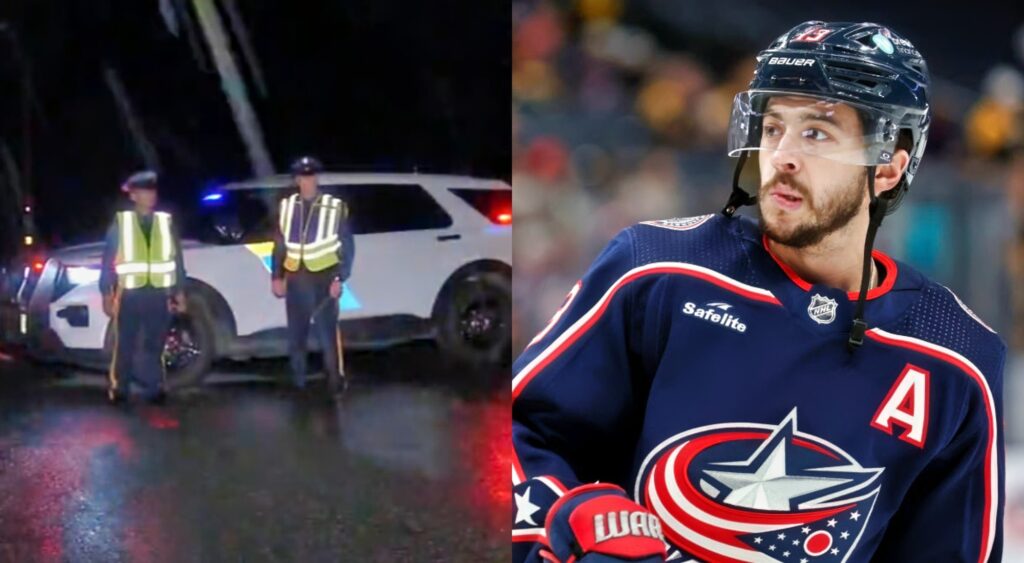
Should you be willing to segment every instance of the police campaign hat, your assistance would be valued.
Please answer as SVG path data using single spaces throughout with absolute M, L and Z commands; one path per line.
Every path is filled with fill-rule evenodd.
M 158 176 L 157 176 L 156 172 L 149 170 L 143 170 L 133 174 L 126 179 L 122 186 L 122 190 L 125 191 L 138 188 L 147 189 L 156 189 Z
M 319 173 L 323 170 L 323 166 L 319 160 L 310 156 L 304 156 L 292 162 L 291 169 L 291 173 L 296 176 L 301 175 L 311 175 Z

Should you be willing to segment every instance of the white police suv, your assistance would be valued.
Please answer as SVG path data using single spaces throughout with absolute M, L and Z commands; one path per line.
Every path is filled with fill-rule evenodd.
M 321 189 L 346 201 L 355 238 L 356 257 L 340 303 L 339 319 L 346 349 L 375 348 L 413 339 L 434 338 L 445 355 L 468 364 L 499 364 L 510 361 L 511 313 L 511 186 L 501 181 L 443 175 L 320 173 Z M 284 300 L 273 297 L 270 286 L 271 250 L 279 201 L 293 188 L 290 176 L 275 176 L 227 185 L 204 195 L 198 212 L 175 218 L 186 236 L 182 244 L 187 275 L 188 314 L 176 318 L 165 345 L 169 385 L 176 387 L 199 384 L 216 358 L 241 359 L 286 356 L 286 318 Z M 107 367 L 113 343 L 98 288 L 102 242 L 59 249 L 29 271 L 19 291 L 21 338 L 34 358 L 101 368 Z M 311 337 L 310 350 L 316 350 L 316 339 Z

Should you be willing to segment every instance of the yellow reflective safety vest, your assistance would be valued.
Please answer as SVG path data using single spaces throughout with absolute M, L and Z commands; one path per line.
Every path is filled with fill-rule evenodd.
M 286 247 L 286 254 L 283 266 L 287 271 L 297 272 L 302 264 L 311 272 L 323 271 L 339 263 L 338 252 L 341 245 L 338 235 L 340 222 L 347 218 L 347 207 L 343 201 L 328 194 L 322 194 L 312 203 L 313 209 L 309 213 L 307 222 L 303 201 L 298 193 L 282 199 L 279 212 L 280 227 Z
M 120 287 L 124 289 L 135 289 L 148 285 L 158 288 L 168 288 L 176 285 L 176 251 L 171 232 L 171 214 L 164 212 L 154 212 L 148 245 L 141 226 L 138 213 L 134 211 L 122 211 L 117 213 L 119 241 L 115 265 Z

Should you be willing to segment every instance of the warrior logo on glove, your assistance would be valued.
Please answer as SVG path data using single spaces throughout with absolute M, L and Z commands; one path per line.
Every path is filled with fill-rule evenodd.
M 883 468 L 866 468 L 829 441 L 798 431 L 796 408 L 779 424 L 721 424 L 687 431 L 665 441 L 646 458 L 633 497 L 661 519 L 666 541 L 706 561 L 844 561 L 854 551 L 881 488 L 877 483 Z
M 599 543 L 611 539 L 629 535 L 641 537 L 648 537 L 663 540 L 659 519 L 645 511 L 635 511 L 621 510 L 596 515 L 594 519 L 595 541 Z

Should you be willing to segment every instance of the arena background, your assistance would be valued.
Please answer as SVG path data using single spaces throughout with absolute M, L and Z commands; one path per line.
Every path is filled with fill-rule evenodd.
M 795 0 L 779 3 L 749 1 L 619 0 L 513 1 L 513 134 L 515 355 L 541 329 L 600 250 L 619 230 L 638 221 L 705 214 L 722 208 L 727 197 L 734 162 L 725 155 L 725 137 L 732 97 L 747 86 L 753 70 L 753 55 L 786 30 L 805 20 L 871 21 L 888 25 L 911 40 L 926 58 L 932 77 L 933 125 L 919 175 L 900 210 L 885 220 L 876 246 L 954 290 L 987 323 L 1001 334 L 1011 350 L 1004 376 L 1007 462 L 1006 561 L 1024 561 L 1024 288 L 1024 4 L 975 1 L 948 12 L 926 2 L 845 1 L 830 3 Z

